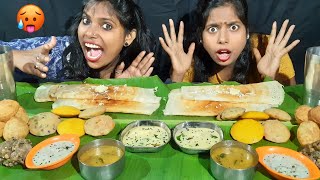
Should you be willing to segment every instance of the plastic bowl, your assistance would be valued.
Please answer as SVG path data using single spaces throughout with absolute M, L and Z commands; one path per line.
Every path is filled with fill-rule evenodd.
M 80 139 L 77 135 L 65 134 L 66 135 L 61 135 L 52 137 L 45 140 L 41 142 L 32 148 L 28 154 L 27 154 L 25 162 L 26 167 L 30 169 L 40 169 L 49 170 L 57 168 L 63 165 L 69 161 L 76 152 L 78 150 L 80 143 Z M 47 147 L 47 149 L 49 145 L 58 143 L 59 142 L 70 142 L 72 143 L 74 147 L 72 151 L 68 152 L 67 153 L 67 154 L 60 158 L 57 158 L 57 160 L 52 162 L 41 165 L 39 165 L 35 164 L 33 160 L 34 158 L 40 150 L 42 150 Z M 58 150 L 53 150 L 55 155 L 57 155 Z M 49 159 L 48 154 L 44 157 Z
M 275 146 L 265 146 L 263 147 L 258 147 L 256 150 L 259 156 L 259 160 L 260 164 L 262 164 L 269 173 L 269 174 L 277 179 L 284 180 L 294 180 L 301 179 L 305 180 L 318 179 L 320 178 L 320 172 L 317 166 L 307 157 L 301 153 L 298 152 L 291 149 Z M 270 168 L 264 161 L 264 157 L 270 154 L 279 154 L 292 157 L 293 158 L 301 162 L 309 171 L 309 177 L 307 178 L 296 178 L 282 174 Z

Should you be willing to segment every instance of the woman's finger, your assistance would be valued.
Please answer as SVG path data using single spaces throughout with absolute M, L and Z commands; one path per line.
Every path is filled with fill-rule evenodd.
M 179 29 L 178 36 L 178 43 L 181 44 L 183 43 L 184 31 L 184 25 L 183 21 L 180 21 Z
M 33 74 L 41 78 L 46 78 L 46 74 L 35 68 L 33 70 Z
M 43 64 L 39 62 L 35 62 L 34 64 L 34 68 L 39 70 L 43 72 L 47 72 L 48 71 L 48 67 Z
M 171 50 L 166 43 L 162 37 L 159 37 L 159 40 L 162 47 L 170 56 Z
M 45 63 L 49 62 L 50 60 L 50 59 L 49 55 L 46 55 L 41 53 L 39 54 L 35 57 L 36 61 L 36 62 Z
M 286 31 L 287 25 L 288 27 L 289 20 L 288 19 L 284 21 L 278 34 L 275 41 L 275 44 L 280 44 L 280 43 L 282 40 Z
M 36 68 L 34 63 L 26 63 L 23 68 L 24 72 L 30 74 L 37 76 L 41 78 L 46 78 L 46 74 L 41 71 L 37 68 Z
M 146 53 L 146 51 L 143 51 L 138 54 L 138 55 L 131 64 L 130 66 L 137 68 L 139 64 L 145 55 Z
M 115 70 L 115 78 L 119 77 L 123 72 L 125 65 L 125 63 L 123 62 L 121 62 L 120 65 L 117 66 Z
M 152 67 L 150 67 L 147 72 L 142 76 L 145 77 L 149 77 L 151 74 L 154 68 Z
M 170 33 L 171 40 L 173 43 L 177 41 L 177 36 L 176 35 L 174 23 L 172 19 L 169 19 Z
M 292 34 L 295 27 L 295 25 L 291 25 L 288 30 L 284 37 L 280 43 L 279 46 L 280 48 L 284 48 L 287 44 Z
M 41 50 L 41 54 L 49 54 L 50 51 L 56 44 L 57 43 L 56 38 L 55 36 L 52 36 L 50 41 L 48 43 L 44 44 Z
M 260 53 L 258 49 L 257 48 L 253 48 L 253 53 L 255 57 L 257 64 L 258 64 L 261 59 L 262 58 Z
M 275 22 L 273 22 L 272 27 L 272 28 L 269 40 L 267 47 L 267 50 L 270 50 L 271 49 L 273 45 L 275 40 L 277 27 L 277 23 Z
M 293 49 L 300 41 L 301 40 L 296 40 L 294 41 L 280 52 L 280 57 L 281 57 Z
M 163 24 L 162 23 L 162 28 L 164 36 L 166 43 L 169 47 L 172 46 L 172 42 L 169 35 L 168 31 L 165 25 Z
M 152 52 L 148 54 L 142 59 L 142 60 L 137 67 L 139 69 L 143 68 L 152 57 L 153 57 L 154 53 Z
M 140 70 L 141 74 L 146 74 L 146 73 L 148 70 L 152 65 L 155 59 L 153 56 L 152 58 L 150 58 L 147 62 Z
M 191 45 L 189 46 L 187 55 L 192 57 L 195 49 L 195 43 L 191 43 Z

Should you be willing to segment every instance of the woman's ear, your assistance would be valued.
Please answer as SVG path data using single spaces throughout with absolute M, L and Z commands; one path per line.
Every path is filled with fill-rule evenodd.
M 126 34 L 124 45 L 126 47 L 130 45 L 134 40 L 136 37 L 137 33 L 136 29 L 131 30 L 127 35 Z

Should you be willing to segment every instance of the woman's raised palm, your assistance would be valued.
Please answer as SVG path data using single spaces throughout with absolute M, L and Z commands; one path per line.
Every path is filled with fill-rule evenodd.
M 276 35 L 277 26 L 275 21 L 274 23 L 273 23 L 269 41 L 267 46 L 265 56 L 264 54 L 263 58 L 257 48 L 253 49 L 254 54 L 257 61 L 257 68 L 260 74 L 264 76 L 268 76 L 274 79 L 275 79 L 277 73 L 280 65 L 280 62 L 281 58 L 297 45 L 300 41 L 298 40 L 293 41 L 290 45 L 286 46 L 289 39 L 295 27 L 295 25 L 291 25 L 288 30 L 286 33 L 286 31 L 287 25 L 288 27 L 289 20 L 285 20 L 283 23 L 278 35 Z
M 172 19 L 169 20 L 170 32 L 170 36 L 167 29 L 165 25 L 163 23 L 162 27 L 164 35 L 164 40 L 161 36 L 159 39 L 160 43 L 163 48 L 168 54 L 170 57 L 172 65 L 172 72 L 171 77 L 172 81 L 177 82 L 181 82 L 183 79 L 184 74 L 186 73 L 189 68 L 190 68 L 193 57 L 194 50 L 195 48 L 195 44 L 193 43 L 190 45 L 187 54 L 184 50 L 183 45 L 184 26 L 183 22 L 180 22 L 178 36 L 177 38 L 174 26 L 174 23 Z

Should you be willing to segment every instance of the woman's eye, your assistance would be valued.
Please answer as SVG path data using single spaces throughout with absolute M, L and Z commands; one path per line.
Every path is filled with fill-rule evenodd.
M 237 25 L 231 25 L 230 28 L 231 31 L 235 31 L 239 29 L 239 26 Z
M 85 18 L 82 18 L 83 23 L 84 25 L 88 25 L 90 23 L 89 20 L 90 19 L 88 19 L 84 17 Z
M 216 27 L 211 27 L 207 30 L 209 30 L 209 32 L 217 32 L 218 30 L 218 28 Z
M 103 24 L 102 27 L 103 29 L 107 30 L 111 30 L 112 28 L 112 26 L 110 24 L 106 23 L 107 24 Z

